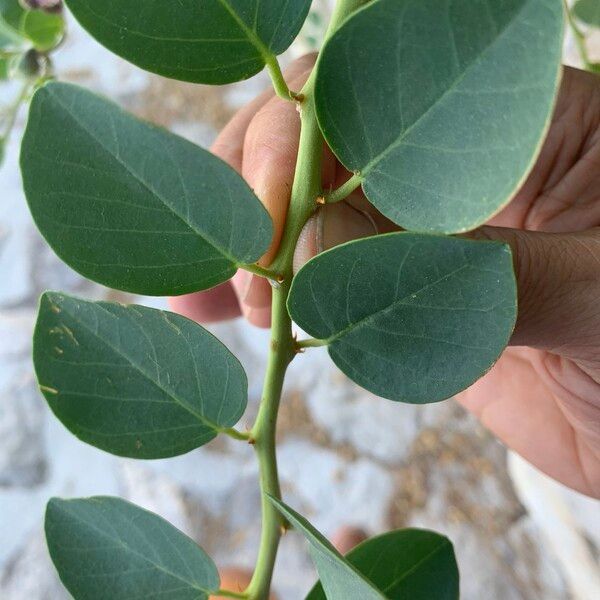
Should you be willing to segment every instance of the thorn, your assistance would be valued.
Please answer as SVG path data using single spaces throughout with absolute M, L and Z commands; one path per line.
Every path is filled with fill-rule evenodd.
M 56 346 L 55 345 L 54 349 L 57 354 L 61 355 L 65 352 L 62 349 Z
M 286 534 L 291 528 L 291 527 L 290 523 L 286 520 L 280 524 L 280 529 L 282 536 Z
M 53 312 L 57 314 L 61 312 L 61 310 L 57 305 L 51 304 L 50 307 Z
M 318 196 L 316 200 L 317 205 L 321 205 L 321 206 L 326 204 L 326 198 L 322 195 L 320 196 Z
M 257 444 L 255 438 L 251 437 L 249 437 L 248 440 L 248 444 L 253 445 Z

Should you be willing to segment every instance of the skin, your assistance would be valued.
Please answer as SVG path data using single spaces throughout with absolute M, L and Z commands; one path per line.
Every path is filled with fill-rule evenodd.
M 565 67 L 558 102 L 547 139 L 529 179 L 508 206 L 470 237 L 508 241 L 513 251 L 519 291 L 519 318 L 510 345 L 493 369 L 456 399 L 509 447 L 556 480 L 584 494 L 600 498 L 600 228 L 600 76 Z M 298 145 L 299 121 L 294 104 L 277 99 L 269 91 L 239 112 L 220 135 L 212 150 L 244 175 L 272 216 L 276 232 L 273 244 L 261 263 L 267 267 L 277 250 L 286 214 Z M 243 315 L 254 325 L 268 328 L 270 320 L 270 287 L 265 280 L 241 271 L 232 282 L 209 291 L 173 299 L 171 308 L 199 321 L 210 322 Z M 306 225 L 296 252 L 296 269 L 317 252 L 348 240 L 393 230 L 394 226 L 377 212 L 357 191 L 344 202 L 321 209 Z M 336 187 L 349 176 L 327 149 L 323 167 L 323 188 Z M 291 89 L 298 89 L 309 73 L 315 58 L 308 56 L 296 62 L 285 75 Z

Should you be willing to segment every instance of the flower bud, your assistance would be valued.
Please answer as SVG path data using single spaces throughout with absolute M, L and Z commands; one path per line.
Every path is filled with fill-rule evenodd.
M 16 66 L 16 72 L 26 78 L 31 79 L 39 77 L 46 72 L 48 65 L 48 58 L 44 55 L 34 49 L 30 49 L 26 53 L 22 55 Z
M 40 10 L 51 13 L 61 13 L 63 6 L 63 0 L 19 0 L 23 8 L 27 10 Z

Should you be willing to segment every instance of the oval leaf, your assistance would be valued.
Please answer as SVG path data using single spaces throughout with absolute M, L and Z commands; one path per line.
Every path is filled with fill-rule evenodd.
M 106 302 L 88 302 L 50 291 L 42 296 L 34 337 L 34 365 L 41 389 L 54 413 L 64 425 L 82 441 L 117 455 L 136 458 L 153 459 L 180 455 L 209 442 L 222 430 L 237 423 L 245 409 L 247 400 L 247 378 L 239 362 L 222 343 L 196 323 L 175 314 L 139 306 L 128 307 Z
M 0 0 L 0 16 L 5 23 L 15 31 L 20 31 L 22 22 L 26 13 L 25 9 L 21 5 L 18 0 Z
M 329 145 L 348 170 L 359 172 L 363 188 L 370 201 L 390 219 L 409 230 L 452 233 L 470 230 L 487 220 L 511 199 L 533 164 L 550 121 L 559 78 L 563 24 L 562 0 L 459 0 L 441 5 L 439 0 L 379 0 L 369 4 L 347 21 L 325 46 L 318 68 L 316 99 L 319 122 Z
M 600 27 L 600 0 L 578 0 L 573 9 L 575 16 L 582 21 L 588 24 L 596 27 Z
M 84 276 L 110 287 L 147 295 L 177 295 L 211 287 L 229 279 L 241 264 L 255 262 L 268 248 L 272 233 L 271 221 L 265 209 L 242 178 L 219 158 L 185 140 L 130 116 L 111 103 L 73 85 L 49 83 L 35 93 L 22 146 L 21 162 L 25 191 L 34 220 L 49 244 L 64 261 Z
M 452 543 L 445 537 L 430 531 L 414 529 L 405 529 L 390 532 L 367 540 L 356 547 L 346 555 L 346 559 L 378 588 L 385 591 L 386 597 L 390 600 L 459 600 L 459 574 Z M 320 581 L 307 596 L 305 600 L 327 600 Z
M 108 497 L 95 497 L 86 499 L 65 500 L 54 498 L 47 505 L 45 520 L 45 532 L 50 555 L 64 585 L 76 600 L 130 600 L 134 598 L 168 598 L 172 600 L 207 600 L 211 592 L 219 589 L 219 576 L 213 561 L 195 542 L 159 516 L 118 498 Z
M 443 400 L 466 388 L 484 374 L 497 359 L 509 341 L 516 319 L 516 287 L 510 250 L 505 244 L 407 233 L 396 233 L 364 239 L 339 246 L 314 258 L 305 265 L 293 280 L 288 306 L 291 316 L 297 324 L 314 337 L 326 340 L 331 357 L 339 368 L 354 381 L 371 392 L 393 400 L 419 404 Z
M 269 495 L 270 500 L 284 517 L 297 529 L 303 534 L 309 543 L 309 549 L 314 564 L 319 574 L 320 580 L 328 598 L 332 600 L 352 599 L 369 600 L 385 600 L 385 596 L 376 588 L 336 550 L 324 536 L 319 532 L 302 516 L 281 501 Z
M 2 81 L 8 79 L 10 71 L 10 59 L 6 58 L 0 58 L 0 81 Z
M 95 0 L 67 0 L 68 6 L 85 29 L 109 50 L 144 69 L 170 78 L 198 83 L 223 84 L 246 79 L 262 70 L 269 58 L 285 51 L 299 32 L 310 7 L 311 0 L 179 0 L 175 2 L 160 0 L 144 0 L 142 8 L 138 0 L 114 0 L 110 2 L 99 2 Z
M 21 49 L 24 44 L 24 39 L 17 34 L 5 21 L 0 14 L 0 50 L 14 50 Z

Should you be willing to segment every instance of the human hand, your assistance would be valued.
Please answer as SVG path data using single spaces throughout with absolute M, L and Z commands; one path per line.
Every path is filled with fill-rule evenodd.
M 565 67 L 560 95 L 546 142 L 530 177 L 510 205 L 472 236 L 509 242 L 513 250 L 519 290 L 519 318 L 510 345 L 491 372 L 456 398 L 505 443 L 547 474 L 580 492 L 600 498 L 600 302 L 600 143 L 600 76 Z M 275 255 L 284 224 L 294 170 L 300 125 L 294 106 L 266 93 L 239 113 L 220 136 L 212 150 L 241 172 L 259 196 L 273 217 L 275 232 L 273 245 L 260 264 L 268 265 Z M 299 241 L 295 259 L 296 267 L 318 252 L 348 240 L 393 230 L 394 226 L 382 216 L 356 191 L 346 201 L 320 209 L 308 222 Z M 171 300 L 173 309 L 197 320 L 207 322 L 243 314 L 256 326 L 270 325 L 270 287 L 266 281 L 241 271 L 232 282 L 215 289 Z M 349 176 L 326 150 L 323 171 L 323 188 L 336 187 Z M 293 65 L 286 77 L 297 89 L 309 74 L 314 58 L 306 57 Z

